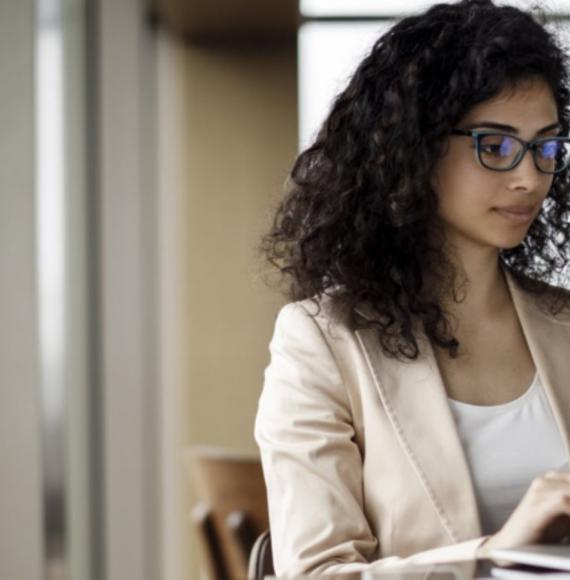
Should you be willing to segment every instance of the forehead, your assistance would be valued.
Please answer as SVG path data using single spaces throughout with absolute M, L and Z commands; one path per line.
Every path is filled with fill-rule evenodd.
M 465 115 L 464 122 L 476 123 L 478 121 L 493 121 L 519 127 L 533 126 L 535 128 L 540 128 L 558 120 L 557 106 L 550 86 L 543 80 L 538 78 L 525 80 L 513 85 L 507 86 L 492 98 L 476 105 Z

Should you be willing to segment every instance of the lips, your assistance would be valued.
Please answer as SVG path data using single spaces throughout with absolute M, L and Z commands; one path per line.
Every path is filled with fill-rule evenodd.
M 530 214 L 534 211 L 534 206 L 507 206 L 505 207 L 495 208 L 495 209 L 515 214 L 520 215 L 525 215 Z
M 534 206 L 522 206 L 509 206 L 493 208 L 499 215 L 511 222 L 519 224 L 528 222 L 534 217 Z

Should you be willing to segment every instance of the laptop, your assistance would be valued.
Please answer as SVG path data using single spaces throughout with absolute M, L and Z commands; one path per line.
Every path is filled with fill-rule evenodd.
M 566 544 L 537 544 L 505 549 L 507 548 L 492 550 L 490 556 L 493 560 L 507 561 L 513 563 L 558 570 L 570 571 L 570 545 Z

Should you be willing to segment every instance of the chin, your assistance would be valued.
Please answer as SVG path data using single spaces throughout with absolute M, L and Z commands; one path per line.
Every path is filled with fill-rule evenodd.
M 489 232 L 491 235 L 487 237 L 487 242 L 499 249 L 513 249 L 520 245 L 525 239 L 528 233 L 529 227 L 518 228 L 518 231 L 498 230 L 500 231 Z
M 521 245 L 522 241 L 517 243 L 508 245 L 506 244 L 500 247 L 499 250 L 512 250 Z
M 511 237 L 507 239 L 503 239 L 500 243 L 496 245 L 499 249 L 504 250 L 508 250 L 513 249 L 522 244 L 525 238 L 525 236 L 522 237 L 518 236 L 515 238 Z

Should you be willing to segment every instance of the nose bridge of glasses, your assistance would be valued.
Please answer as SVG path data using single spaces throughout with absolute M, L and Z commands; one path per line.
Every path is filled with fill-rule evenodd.
M 539 174 L 543 173 L 540 167 L 537 155 L 537 150 L 536 143 L 532 141 L 528 142 L 521 139 L 516 139 L 520 144 L 520 148 L 513 160 L 513 164 L 512 169 L 518 170 L 519 172 L 524 171 L 528 178 L 529 173 L 534 179 Z M 528 156 L 526 152 L 530 153 Z
M 514 155 L 512 159 L 512 169 L 516 168 L 523 160 L 526 156 L 527 151 L 531 150 L 531 155 L 534 159 L 535 149 L 532 142 L 528 142 L 518 137 L 509 135 L 507 138 L 510 139 L 513 144 L 513 151 Z
M 512 168 L 516 168 L 520 164 L 521 164 L 526 156 L 526 153 L 530 151 L 530 157 L 533 157 L 528 162 L 533 164 L 535 169 L 542 173 L 540 165 L 539 153 L 539 149 L 544 139 L 534 139 L 530 141 L 527 141 L 519 137 L 509 135 L 508 137 L 515 143 L 517 144 L 515 154 L 513 158 L 513 164 Z

